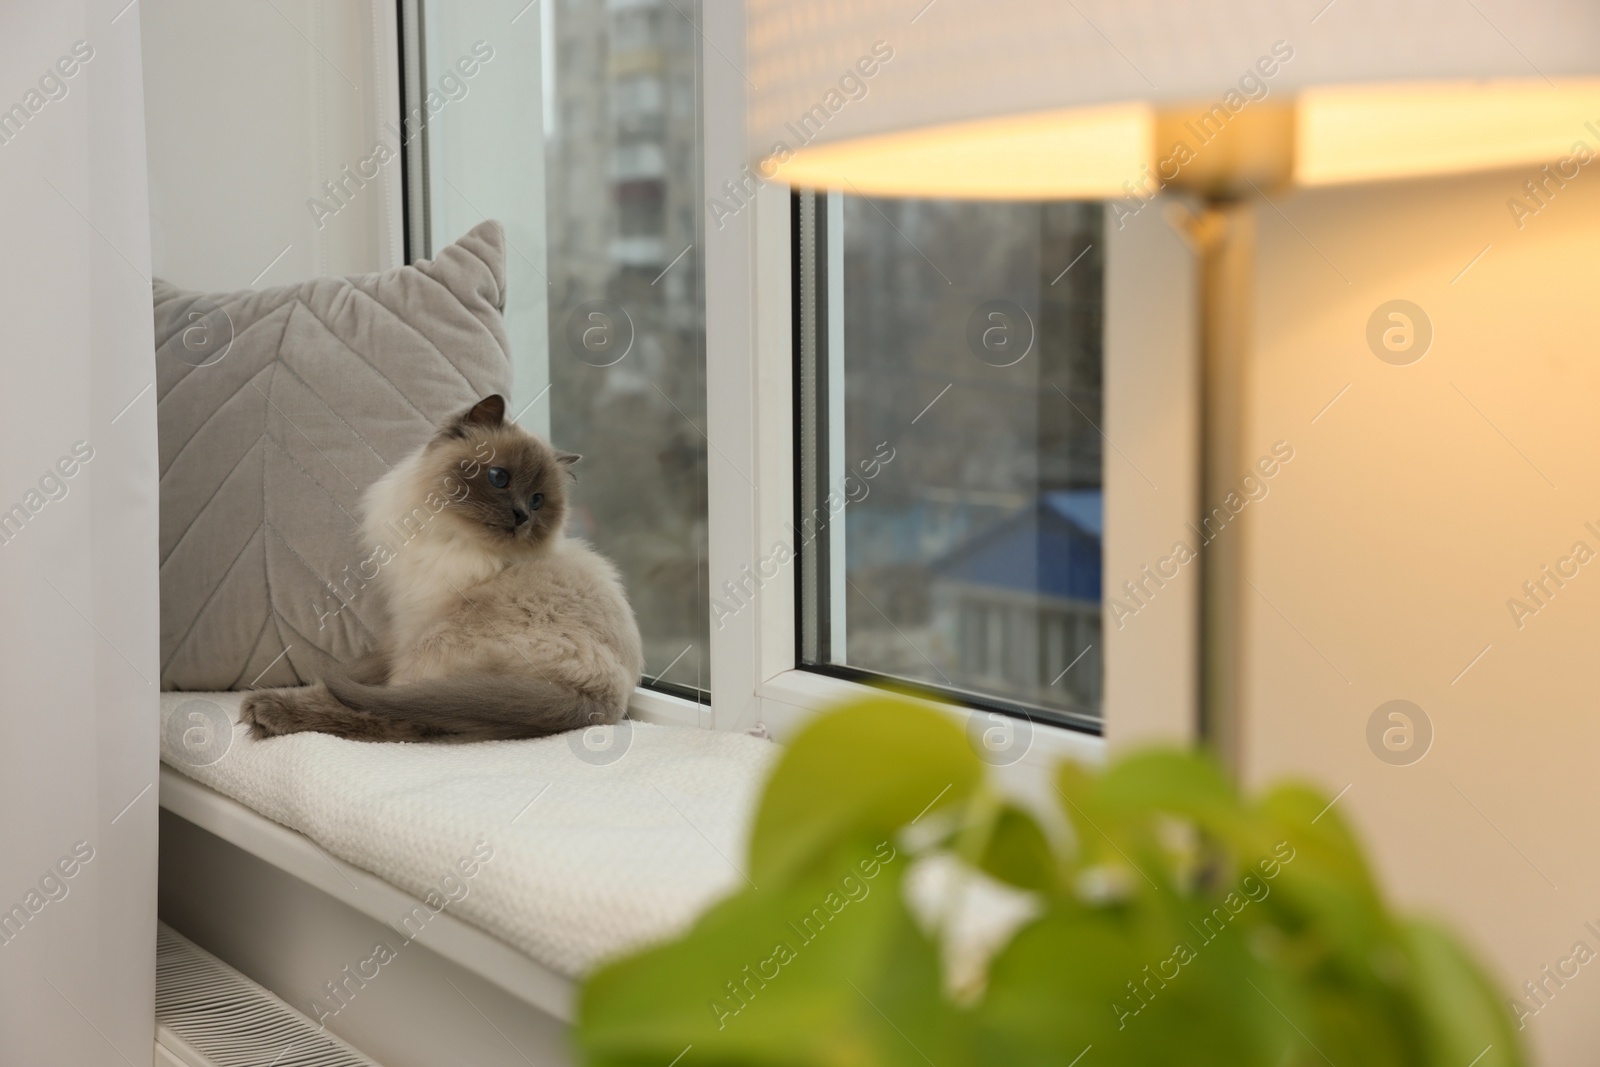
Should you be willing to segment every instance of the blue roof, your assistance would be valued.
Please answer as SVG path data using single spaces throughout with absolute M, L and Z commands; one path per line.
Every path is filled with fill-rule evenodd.
M 1102 570 L 1103 494 L 1098 489 L 1046 492 L 1031 506 L 985 530 L 932 564 L 932 571 L 940 577 L 959 582 L 1066 599 L 1098 601 L 1102 594 Z
M 1042 493 L 1044 503 L 1062 517 L 1075 524 L 1098 539 L 1103 539 L 1103 490 L 1071 490 Z

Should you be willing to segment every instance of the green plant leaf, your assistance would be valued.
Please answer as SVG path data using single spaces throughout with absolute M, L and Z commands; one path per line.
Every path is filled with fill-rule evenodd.
M 1277 1066 L 1286 1042 L 1286 1025 L 1254 997 L 1245 979 L 1260 972 L 1241 931 L 1225 929 L 1210 940 L 1165 908 L 1093 908 L 1057 900 L 1047 915 L 1021 931 L 992 965 L 988 992 L 978 1010 L 979 1046 L 985 1062 L 1026 1065 L 1063 1064 L 1092 1045 L 1094 1062 L 1124 1067 L 1181 1063 L 1225 1067 Z
M 1374 957 L 1398 951 L 1398 935 L 1361 855 L 1357 843 L 1325 794 L 1299 785 L 1277 786 L 1254 806 L 1253 818 L 1272 848 L 1256 860 L 1257 874 L 1270 882 L 1273 892 L 1267 906 L 1284 929 L 1298 932 L 1301 966 L 1337 967 L 1351 982 L 1369 981 Z
M 925 813 L 965 802 L 982 776 L 982 765 L 973 754 L 962 731 L 945 715 L 888 696 L 853 703 L 819 717 L 792 741 L 768 783 L 755 821 L 750 848 L 750 876 L 757 885 L 778 884 L 804 873 L 841 838 L 892 834 Z
M 1288 966 L 1267 969 L 1260 980 L 1262 989 L 1270 991 L 1272 1009 L 1294 1020 L 1290 1046 L 1299 1049 L 1305 1063 L 1356 1063 L 1368 1067 L 1420 1067 L 1420 1048 L 1405 1001 L 1392 989 L 1383 989 L 1367 975 L 1357 976 L 1337 971 L 1304 973 Z
M 602 967 L 585 985 L 579 1005 L 577 1035 L 587 1063 L 612 1067 L 641 1064 L 663 1067 L 692 1045 L 694 1064 L 848 1064 L 926 1067 L 917 1047 L 941 1049 L 940 1067 L 959 1067 L 967 1061 L 944 1051 L 961 1046 L 960 1023 L 940 997 L 938 955 L 903 906 L 900 887 L 910 858 L 864 839 L 847 843 L 819 865 L 828 872 L 809 876 L 789 886 L 743 891 L 709 911 L 686 938 Z
M 1248 825 L 1235 789 L 1212 760 L 1199 753 L 1159 748 L 1133 753 L 1117 761 L 1101 778 L 1097 791 L 1102 805 L 1110 811 L 1142 815 L 1160 813 L 1186 816 L 1211 833 L 1233 844 L 1251 843 L 1239 840 L 1241 835 L 1248 838 Z
M 1314 864 L 1330 876 L 1377 900 L 1377 890 L 1356 838 L 1342 817 L 1333 799 L 1313 787 L 1291 782 L 1275 785 L 1254 805 L 1251 818 L 1272 841 L 1289 840 L 1298 849 L 1307 849 Z
M 1068 1062 L 1090 1045 L 1105 1047 L 1118 1028 L 1113 1005 L 1124 975 L 1130 980 L 1144 964 L 1136 947 L 1115 923 L 1071 905 L 1056 909 L 1023 928 L 991 963 L 988 988 L 977 1010 L 978 1046 L 983 1062 L 1025 1067 Z
M 996 879 L 1022 889 L 1041 892 L 1055 892 L 1061 888 L 1058 862 L 1043 831 L 1031 814 L 1013 805 L 1005 804 L 997 812 L 980 865 L 981 869 Z
M 1072 855 L 1057 855 L 1037 821 L 982 783 L 982 766 L 948 717 L 884 697 L 820 717 L 793 741 L 769 783 L 754 825 L 750 871 L 758 885 L 712 908 L 685 937 L 601 968 L 583 987 L 576 1036 L 587 1063 L 612 1067 L 719 1064 L 728 1067 L 958 1067 L 1066 1064 L 1130 1066 L 1301 1067 L 1329 1062 L 1377 1067 L 1465 1067 L 1523 1067 L 1515 1024 L 1484 974 L 1453 939 L 1429 925 L 1398 921 L 1386 907 L 1356 839 L 1322 792 L 1290 784 L 1246 802 L 1204 756 L 1157 750 L 1122 759 L 1105 772 L 1064 764 L 1053 783 L 1076 839 Z M 942 987 L 940 947 L 924 934 L 904 904 L 902 883 L 912 858 L 895 852 L 905 827 L 925 816 L 942 846 L 1012 886 L 1038 892 L 1041 911 L 994 954 L 976 1003 L 951 1004 Z
M 1162 884 L 1162 876 L 1170 873 L 1160 862 L 1162 854 L 1149 813 L 1108 808 L 1101 799 L 1099 773 L 1069 760 L 1058 767 L 1054 784 L 1063 811 L 1074 832 L 1076 852 L 1072 866 L 1074 872 L 1095 868 L 1120 872 L 1128 886 L 1138 893 L 1147 891 L 1166 892 L 1171 886 Z
M 1411 985 L 1420 1017 L 1421 1036 L 1427 1051 L 1429 1067 L 1444 1067 L 1460 1063 L 1475 1063 L 1477 1067 L 1522 1067 L 1527 1062 L 1516 1024 L 1503 998 L 1477 964 L 1451 935 L 1427 922 L 1409 921 L 1399 924 L 1412 971 Z

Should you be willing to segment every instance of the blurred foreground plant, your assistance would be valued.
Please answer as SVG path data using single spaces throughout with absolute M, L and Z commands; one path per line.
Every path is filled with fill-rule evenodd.
M 1054 775 L 1053 809 L 1038 817 L 998 793 L 958 727 L 940 714 L 886 697 L 848 706 L 818 719 L 792 742 L 767 786 L 751 835 L 747 889 L 711 908 L 683 938 L 613 963 L 591 976 L 582 993 L 576 1038 L 587 1063 L 601 1067 L 732 1065 L 1123 1065 L 1503 1067 L 1525 1063 L 1506 1005 L 1458 942 L 1439 928 L 1389 912 L 1348 829 L 1322 794 L 1289 784 L 1245 800 L 1204 756 L 1162 749 L 1119 759 L 1101 774 L 1067 762 Z M 980 979 L 952 989 L 949 923 L 920 921 L 904 889 L 916 865 L 942 862 L 997 881 L 1031 897 L 1031 913 L 990 959 Z M 946 919 L 974 879 L 944 879 Z

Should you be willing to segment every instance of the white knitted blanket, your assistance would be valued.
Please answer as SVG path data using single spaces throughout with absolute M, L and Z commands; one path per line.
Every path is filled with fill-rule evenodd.
M 168 765 L 308 837 L 335 855 L 422 899 L 430 893 L 461 896 L 448 909 L 562 974 L 578 977 L 608 957 L 682 932 L 705 907 L 741 885 L 749 818 L 779 747 L 751 736 L 634 722 L 618 728 L 608 752 L 585 748 L 581 732 L 538 740 L 450 744 L 362 743 L 306 732 L 257 742 L 236 722 L 241 693 L 163 693 L 163 758 Z M 493 856 L 481 864 L 481 841 Z M 603 746 L 605 738 L 591 734 L 590 745 Z

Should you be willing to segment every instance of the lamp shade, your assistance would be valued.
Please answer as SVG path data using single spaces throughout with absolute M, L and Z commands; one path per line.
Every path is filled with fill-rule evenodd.
M 1208 187 L 1243 178 L 1321 184 L 1419 176 L 1552 162 L 1573 155 L 1579 142 L 1600 155 L 1600 5 L 1572 0 L 1412 0 L 1320 0 L 1290 4 L 1252 0 L 931 0 L 747 0 L 751 140 L 764 175 L 802 185 L 890 195 L 1019 198 L 1116 196 L 1171 184 Z

